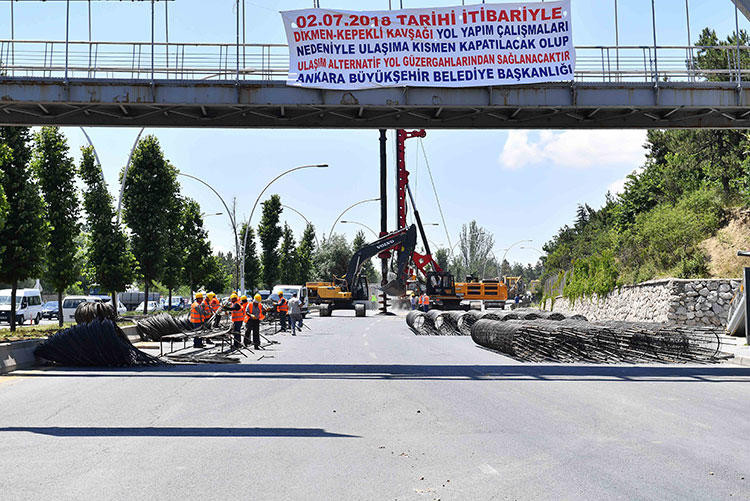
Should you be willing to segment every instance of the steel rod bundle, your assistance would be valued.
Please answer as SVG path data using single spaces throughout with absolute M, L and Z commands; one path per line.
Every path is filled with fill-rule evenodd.
M 159 359 L 139 350 L 132 345 L 125 334 L 109 319 L 95 319 L 91 322 L 80 324 L 58 332 L 40 344 L 35 350 L 35 355 L 46 360 L 60 365 L 82 367 L 124 367 L 158 365 L 163 364 Z
M 412 310 L 407 314 L 406 319 L 407 324 L 413 332 L 417 335 L 427 335 L 429 334 L 423 331 L 423 327 L 425 320 L 425 315 L 423 312 Z
M 118 315 L 116 309 L 110 304 L 90 302 L 86 302 L 79 304 L 74 313 L 74 317 L 77 324 L 83 324 L 91 322 L 96 319 L 100 320 L 109 319 L 113 321 L 116 321 Z
M 462 335 L 466 336 L 470 336 L 472 327 L 482 316 L 481 312 L 472 310 L 467 312 L 461 316 L 458 322 L 458 328 Z
M 696 328 L 665 326 L 660 324 L 651 324 L 616 322 L 594 324 L 577 320 L 554 321 L 545 320 L 529 321 L 508 320 L 504 321 L 481 319 L 472 326 L 472 339 L 479 345 L 494 349 L 526 361 L 540 362 L 545 361 L 567 362 L 620 363 L 656 362 L 665 363 L 688 362 L 714 362 L 728 356 L 721 352 L 721 342 L 717 331 L 707 328 Z
M 163 336 L 181 333 L 190 331 L 192 328 L 187 314 L 175 317 L 166 313 L 162 313 L 154 316 L 150 316 L 140 320 L 136 321 L 136 330 L 141 337 L 141 339 L 155 341 L 159 341 Z

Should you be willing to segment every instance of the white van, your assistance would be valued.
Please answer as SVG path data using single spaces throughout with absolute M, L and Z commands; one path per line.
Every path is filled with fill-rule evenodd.
M 80 304 L 88 302 L 95 303 L 104 303 L 102 297 L 98 296 L 66 296 L 63 301 L 62 307 L 63 315 L 63 322 L 71 322 L 75 321 L 74 315 L 77 308 Z
M 16 296 L 16 324 L 21 325 L 32 320 L 35 324 L 39 324 L 42 317 L 42 303 L 41 294 L 38 289 L 17 289 Z M 10 323 L 11 297 L 11 289 L 0 290 L 0 322 Z
M 275 285 L 272 290 L 271 296 L 277 296 L 281 291 L 287 300 L 291 299 L 293 294 L 296 294 L 300 302 L 303 316 L 307 315 L 309 308 L 309 296 L 307 287 L 303 285 Z M 277 301 L 278 297 L 275 297 L 273 299 Z

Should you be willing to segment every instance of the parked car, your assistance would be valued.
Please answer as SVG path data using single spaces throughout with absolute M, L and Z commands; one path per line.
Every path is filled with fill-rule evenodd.
M 122 302 L 118 301 L 117 311 L 118 315 L 122 315 L 127 312 L 127 308 L 124 306 Z M 107 304 L 111 304 L 112 299 L 111 296 L 97 296 L 100 297 L 103 303 Z
M 43 304 L 42 311 L 42 318 L 47 319 L 57 319 L 59 312 L 59 305 L 58 301 L 49 301 Z
M 88 302 L 99 303 L 103 303 L 102 297 L 98 296 L 66 296 L 63 301 L 63 322 L 71 322 L 75 321 L 74 313 L 80 304 Z
M 41 294 L 38 289 L 17 289 L 16 296 L 16 324 L 22 324 L 32 320 L 36 325 L 41 321 L 42 315 L 42 305 Z M 10 323 L 11 299 L 12 289 L 0 290 L 0 322 Z
M 149 301 L 148 304 L 148 312 L 162 311 L 164 309 L 163 308 L 159 301 Z M 144 308 L 144 304 L 145 303 L 141 302 L 134 311 L 137 313 L 142 312 Z

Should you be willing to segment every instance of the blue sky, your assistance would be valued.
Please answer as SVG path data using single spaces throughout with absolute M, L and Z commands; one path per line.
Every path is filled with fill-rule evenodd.
M 607 190 L 621 186 L 625 176 L 642 163 L 645 131 L 431 131 L 423 142 L 445 214 L 449 236 L 455 242 L 462 223 L 475 219 L 495 234 L 496 250 L 522 239 L 533 239 L 532 246 L 541 247 L 563 225 L 571 222 L 578 202 L 600 206 Z M 146 129 L 159 138 L 169 160 L 182 171 L 208 179 L 228 200 L 237 197 L 239 215 L 246 217 L 259 190 L 281 170 L 302 164 L 329 163 L 330 169 L 300 171 L 282 179 L 270 191 L 281 195 L 283 202 L 304 213 L 316 226 L 320 234 L 327 234 L 338 213 L 355 201 L 378 196 L 378 131 L 330 130 L 288 130 Z M 177 0 L 169 4 L 170 41 L 233 42 L 235 37 L 235 0 Z M 150 41 L 150 3 L 93 2 L 93 39 L 101 41 Z M 14 7 L 16 39 L 63 39 L 65 35 L 65 2 L 16 2 Z M 614 45 L 613 0 L 571 0 L 575 45 Z M 312 1 L 290 0 L 246 1 L 248 43 L 284 43 L 284 31 L 278 11 L 312 7 Z M 114 193 L 117 176 L 139 130 L 127 128 L 88 128 Z M 651 44 L 651 0 L 619 0 L 620 44 L 645 45 Z M 729 0 L 690 0 L 693 40 L 704 26 L 712 26 L 723 38 L 734 29 L 734 7 Z M 408 143 L 407 160 L 420 211 L 426 223 L 441 222 L 423 157 L 415 139 Z M 656 0 L 658 44 L 686 44 L 685 0 Z M 206 213 L 225 212 L 217 198 L 196 182 L 182 178 L 183 192 L 199 202 Z M 207 217 L 211 239 L 215 249 L 232 250 L 233 239 L 226 216 Z M 71 2 L 71 40 L 86 40 L 87 36 L 87 2 Z M 321 0 L 322 7 L 355 10 L 387 9 L 387 0 L 343 1 Z M 375 203 L 358 206 L 345 217 L 379 229 L 379 210 Z M 10 3 L 0 1 L 0 37 L 10 37 Z M 404 7 L 427 7 L 457 5 L 456 0 L 404 0 Z M 535 262 L 538 252 L 516 248 L 507 255 L 511 261 Z M 66 128 L 75 157 L 86 139 L 77 128 Z M 428 226 L 428 237 L 435 244 L 447 243 L 445 227 Z M 304 221 L 289 210 L 283 216 L 299 237 Z M 164 4 L 157 4 L 157 40 L 164 39 Z M 351 238 L 360 227 L 340 223 L 335 229 Z M 389 160 L 392 164 L 393 141 L 389 141 Z M 748 22 L 741 17 L 740 27 L 748 30 Z M 393 218 L 393 198 L 390 194 L 389 210 Z

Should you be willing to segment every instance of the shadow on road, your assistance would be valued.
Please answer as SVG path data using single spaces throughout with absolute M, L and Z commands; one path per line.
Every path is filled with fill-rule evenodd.
M 623 366 L 530 364 L 508 365 L 408 365 L 342 364 L 263 364 L 205 365 L 182 365 L 137 369 L 102 369 L 60 368 L 40 371 L 16 373 L 25 377 L 85 377 L 202 378 L 296 379 L 433 380 L 470 380 L 485 381 L 508 380 L 552 381 L 622 381 L 645 382 L 651 381 L 738 382 L 750 382 L 750 368 L 712 365 L 667 366 L 657 365 Z
M 242 437 L 292 437 L 315 438 L 361 438 L 355 435 L 332 433 L 316 428 L 239 428 L 209 427 L 205 428 L 191 427 L 163 427 L 159 428 L 151 427 L 2 427 L 0 432 L 25 432 L 58 437 L 229 437 L 233 438 Z

